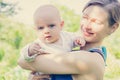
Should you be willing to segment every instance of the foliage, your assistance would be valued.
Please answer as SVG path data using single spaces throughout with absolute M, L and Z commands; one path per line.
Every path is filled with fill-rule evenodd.
M 0 75 L 0 80 L 26 80 L 27 78 L 27 76 L 28 72 L 23 70 L 19 67 L 18 68 L 17 62 L 18 58 L 20 55 L 20 51 L 21 47 L 33 40 L 35 38 L 33 29 L 31 28 L 33 27 L 27 27 L 23 24 L 19 23 L 17 23 L 11 20 L 4 16 L 0 16 L 0 68 L 1 66 Z M 24 76 L 25 76 L 26 74 L 26 77 L 21 77 Z M 29 39 L 26 38 L 30 37 L 29 38 Z
M 105 44 L 107 45 L 109 50 L 111 53 L 112 54 L 118 59 L 120 59 L 120 52 L 119 48 L 120 44 L 120 36 L 119 38 L 120 34 L 120 28 L 118 28 L 118 30 L 110 36 L 107 38 L 109 39 L 107 39 Z M 108 44 L 108 42 L 109 42 L 109 43 Z
M 12 4 L 3 2 L 3 0 L 0 0 L 0 14 L 11 15 L 16 14 L 15 10 L 16 6 L 15 8 L 16 4 Z
M 0 49 L 0 62 L 2 60 L 5 54 L 4 49 Z
M 80 23 L 79 25 L 80 19 L 79 15 L 75 14 L 73 10 L 69 10 L 67 7 L 63 6 L 59 6 L 59 7 L 61 10 L 61 15 L 65 23 L 64 28 L 64 30 L 71 32 L 74 32 L 79 30 L 79 27 Z

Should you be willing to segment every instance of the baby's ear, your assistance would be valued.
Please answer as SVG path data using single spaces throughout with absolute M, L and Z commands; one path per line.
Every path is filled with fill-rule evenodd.
M 64 21 L 61 21 L 60 25 L 61 29 L 64 25 Z
M 35 26 L 33 26 L 33 30 L 36 31 L 37 29 L 37 27 Z

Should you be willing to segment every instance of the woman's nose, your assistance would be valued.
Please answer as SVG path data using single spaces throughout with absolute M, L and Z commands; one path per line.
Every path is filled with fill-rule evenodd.
M 87 29 L 91 29 L 92 24 L 91 21 L 88 21 L 86 24 L 85 28 Z
M 88 25 L 87 24 L 86 29 L 91 29 L 91 27 L 92 26 Z
M 89 29 L 91 29 L 93 22 L 90 20 L 88 20 L 86 24 L 86 28 Z

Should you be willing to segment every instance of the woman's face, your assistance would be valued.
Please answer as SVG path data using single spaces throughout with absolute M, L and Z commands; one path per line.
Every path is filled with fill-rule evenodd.
M 91 6 L 89 7 L 84 10 L 81 22 L 81 28 L 82 34 L 86 41 L 89 42 L 100 42 L 109 34 L 111 30 L 110 31 L 110 27 L 108 23 L 108 14 L 102 7 L 98 6 Z

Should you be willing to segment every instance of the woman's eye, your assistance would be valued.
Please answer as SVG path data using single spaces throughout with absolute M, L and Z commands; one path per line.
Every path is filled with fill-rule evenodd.
M 44 27 L 38 27 L 38 30 L 40 30 L 44 29 Z
M 49 27 L 52 28 L 56 25 L 53 24 L 50 24 Z
M 86 20 L 87 22 L 88 18 L 89 17 L 84 17 L 86 16 L 82 17 L 82 20 Z
M 95 22 L 98 24 L 102 24 L 102 22 L 98 21 Z
M 86 17 L 82 17 L 82 21 L 80 22 L 84 22 L 83 23 L 88 21 L 88 18 Z
M 98 20 L 91 20 L 91 22 L 98 24 L 102 24 L 103 23 Z

